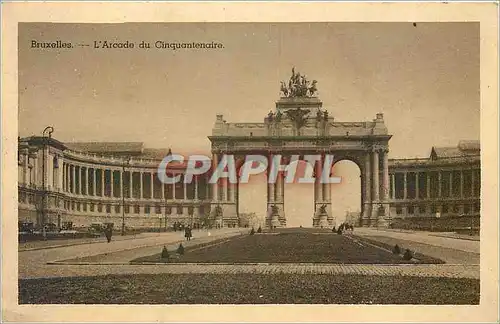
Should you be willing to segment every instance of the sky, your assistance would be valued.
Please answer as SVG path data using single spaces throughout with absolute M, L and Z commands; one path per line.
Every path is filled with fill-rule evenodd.
M 454 146 L 462 139 L 479 139 L 480 116 L 479 69 L 479 23 L 417 23 L 404 23 L 167 23 L 87 24 L 62 24 L 32 23 L 19 25 L 19 136 L 39 135 L 48 124 L 55 128 L 53 137 L 63 142 L 78 141 L 142 141 L 148 147 L 171 147 L 173 152 L 186 153 L 210 153 L 209 136 L 217 113 L 221 113 L 228 122 L 261 122 L 279 97 L 280 81 L 288 80 L 292 67 L 318 82 L 318 95 L 329 114 L 339 121 L 369 121 L 382 111 L 390 135 L 390 158 L 429 156 L 431 146 Z M 343 162 L 335 171 L 347 181 L 332 192 L 334 214 L 341 220 L 347 210 L 359 210 L 359 169 L 350 162 Z M 286 187 L 286 210 L 295 225 L 310 225 L 313 190 L 293 184 Z M 255 211 L 261 214 L 265 201 L 265 184 L 256 184 L 242 189 L 241 211 Z M 186 50 L 154 49 L 154 43 L 159 40 L 169 42 L 219 42 L 224 48 L 209 50 Z M 60 40 L 75 45 L 70 49 L 50 49 L 30 48 L 33 40 L 43 42 Z M 135 49 L 95 49 L 94 41 L 135 42 Z M 141 41 L 152 43 L 150 49 L 137 48 Z

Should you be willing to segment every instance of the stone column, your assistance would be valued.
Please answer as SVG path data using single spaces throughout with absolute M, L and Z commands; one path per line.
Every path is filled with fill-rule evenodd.
M 372 164 L 373 170 L 372 174 L 373 178 L 373 184 L 372 188 L 373 192 L 373 202 L 378 203 L 380 199 L 379 198 L 379 191 L 380 187 L 379 182 L 379 155 L 378 151 L 373 151 L 372 154 L 372 160 L 373 158 Z
M 65 163 L 63 164 L 64 168 L 64 188 L 65 192 L 69 192 L 69 174 L 68 163 Z
M 33 180 L 33 185 L 36 187 L 40 186 L 38 184 L 38 153 L 35 153 L 32 158 L 33 158 Z
M 187 184 L 184 180 L 184 176 L 183 178 L 183 200 L 187 200 Z M 224 200 L 226 200 L 225 198 Z
M 25 186 L 29 185 L 28 173 L 29 167 L 29 157 L 28 153 L 24 153 L 23 156 L 23 182 Z
M 198 176 L 194 176 L 194 199 L 197 200 L 199 199 L 198 190 Z
M 464 181 L 463 170 L 460 170 L 460 197 L 463 198 L 464 198 Z
M 212 201 L 216 202 L 216 201 L 220 200 L 218 198 L 218 181 L 212 184 Z M 213 153 L 212 158 L 212 174 L 214 173 L 217 167 L 219 162 L 218 159 L 218 155 L 217 153 Z
M 49 165 L 49 156 L 50 158 L 49 152 L 49 148 L 47 147 L 43 150 L 45 150 L 44 156 L 44 160 L 42 162 L 44 166 L 44 174 L 42 174 L 43 180 L 44 178 L 45 187 L 44 189 L 48 188 L 50 183 L 49 174 L 50 170 Z
M 442 173 L 440 170 L 438 173 L 438 197 L 441 198 L 442 196 Z
M 331 202 L 331 184 L 329 183 L 325 183 L 323 184 L 322 185 L 323 189 L 323 193 L 322 198 L 323 196 L 323 201 L 327 202 Z
M 269 180 L 272 162 L 272 155 L 270 154 L 268 158 L 268 162 L 267 179 L 268 186 L 267 195 L 267 199 L 268 203 L 272 203 L 275 202 L 275 190 L 274 186 L 275 184 L 270 182 Z
M 393 174 L 395 173 L 391 174 L 391 179 L 392 193 L 392 197 L 390 198 L 395 199 L 396 199 L 395 186 L 395 174 Z
M 315 203 L 318 203 L 323 202 L 323 196 L 321 180 L 322 168 L 322 164 L 323 158 L 319 161 L 315 161 Z
M 475 190 L 475 173 L 474 169 L 471 169 L 471 197 L 476 197 Z
M 143 194 L 143 171 L 140 171 L 140 182 L 139 180 L 140 188 L 140 193 L 139 198 L 142 199 L 143 199 L 144 195 Z
M 165 184 L 161 182 L 161 198 L 163 202 L 165 199 Z M 164 214 L 164 212 L 161 213 Z
M 408 172 L 404 171 L 403 184 L 403 199 L 406 200 L 407 198 L 407 173 Z
M 123 170 L 121 170 L 119 171 L 120 177 L 120 198 L 123 198 L 124 196 L 124 174 Z M 123 206 L 122 207 L 123 209 Z
M 449 173 L 450 177 L 449 175 L 449 196 L 450 198 L 454 197 L 453 192 L 453 171 L 452 169 Z
M 150 199 L 154 199 L 154 174 L 152 171 L 150 174 Z
M 328 220 L 329 217 L 328 210 L 329 205 L 325 204 L 324 189 L 324 185 L 322 182 L 322 177 L 324 160 L 324 156 L 322 153 L 320 161 L 315 161 L 315 211 L 313 219 L 313 227 L 329 227 Z M 323 205 L 327 205 L 325 211 L 326 215 L 321 210 Z
M 101 196 L 104 197 L 105 197 L 105 169 L 100 169 L 101 173 Z
M 57 174 L 56 184 L 57 182 L 57 191 L 64 191 L 64 178 L 63 174 L 64 170 L 63 165 L 64 161 L 62 156 L 58 156 L 57 159 L 58 163 Z
M 385 226 L 386 225 L 385 218 L 389 216 L 390 209 L 389 208 L 389 184 L 388 153 L 388 149 L 385 149 L 383 152 L 382 169 L 383 167 L 382 174 L 382 198 L 384 209 L 384 217 L 378 218 L 378 220 L 377 225 L 381 226 Z
M 79 191 L 78 184 L 78 176 L 77 167 L 79 166 L 73 165 L 72 166 L 72 193 L 74 194 L 78 194 L 78 189 Z
M 430 196 L 430 183 L 431 185 L 430 176 L 430 172 L 426 172 L 426 198 L 428 199 L 432 198 Z
M 113 198 L 114 196 L 114 170 L 112 169 L 110 169 L 110 198 Z
M 96 189 L 96 177 L 97 171 L 96 173 L 96 169 L 94 166 L 93 171 L 93 196 L 97 196 Z
M 371 168 L 370 153 L 366 153 L 364 167 L 363 172 L 364 194 L 364 203 L 363 214 L 361 222 L 361 226 L 365 226 L 369 225 L 369 221 L 371 213 L 371 206 L 372 202 L 371 195 Z
M 383 195 L 383 200 L 387 202 L 389 195 L 389 178 L 388 159 L 388 150 L 384 150 L 383 157 L 383 169 L 382 173 L 383 177 L 383 191 L 382 189 Z
M 60 180 L 62 183 L 62 189 L 64 193 L 66 190 L 66 168 L 65 164 L 61 159 L 60 166 L 61 170 L 62 170 L 61 174 L 61 178 Z M 24 174 L 23 175 L 23 180 L 26 185 L 27 183 Z
M 267 210 L 266 225 L 269 227 L 277 227 L 281 225 L 279 221 L 279 215 L 272 211 L 276 208 L 275 202 L 276 200 L 275 193 L 275 184 L 270 182 L 270 177 L 272 162 L 273 157 L 271 152 L 268 157 L 267 180 Z
M 72 167 L 72 193 L 75 194 L 76 194 L 76 167 L 74 164 Z
M 332 214 L 332 210 L 331 205 L 332 207 L 331 200 L 331 184 L 329 183 L 323 183 L 322 186 L 322 196 L 323 200 L 326 205 L 327 217 L 327 224 L 326 224 L 328 227 L 335 226 L 335 219 Z M 331 173 L 331 169 L 329 173 L 328 172 L 328 177 L 330 177 Z M 323 160 L 322 164 L 323 162 L 324 164 L 324 158 Z M 325 224 L 320 224 L 320 226 Z
M 85 169 L 86 176 L 85 177 L 85 195 L 89 196 L 89 169 L 87 166 Z
M 176 198 L 176 192 L 175 188 L 176 190 L 175 182 L 172 182 L 172 199 L 175 200 Z M 177 175 L 174 173 L 171 175 L 174 177 Z
M 79 185 L 80 195 L 84 195 L 85 184 L 83 180 L 84 171 L 83 166 L 80 166 L 79 171 Z
M 70 193 L 72 192 L 72 175 L 71 164 L 67 164 L 67 192 Z
M 133 198 L 133 174 L 132 170 L 129 170 L 129 198 Z
M 420 198 L 419 195 L 419 172 L 415 172 L 415 180 L 416 178 L 415 187 L 415 199 L 419 199 Z

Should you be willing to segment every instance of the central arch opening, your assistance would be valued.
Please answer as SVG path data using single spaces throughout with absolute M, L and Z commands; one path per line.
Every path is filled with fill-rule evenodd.
M 337 225 L 346 222 L 357 226 L 362 209 L 361 182 L 361 172 L 359 167 L 355 162 L 345 159 L 337 162 L 332 167 L 332 175 L 335 176 L 341 177 L 341 182 L 338 184 L 331 184 L 331 190 L 332 214 L 335 217 Z
M 259 226 L 263 228 L 265 227 L 265 221 L 267 213 L 267 176 L 265 173 L 250 175 L 248 183 L 238 183 L 238 212 L 240 220 L 240 226 L 257 229 Z M 240 170 L 238 168 L 238 174 L 240 174 Z
M 296 176 L 293 183 L 284 183 L 284 204 L 285 214 L 287 221 L 287 227 L 313 227 L 314 203 L 314 183 L 298 183 L 297 179 L 303 176 L 305 170 L 313 167 L 305 161 L 298 160 L 290 163 L 290 166 L 294 166 L 295 163 L 297 168 Z

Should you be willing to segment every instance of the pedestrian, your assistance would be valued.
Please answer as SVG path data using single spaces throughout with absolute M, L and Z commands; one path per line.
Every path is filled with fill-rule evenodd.
M 104 233 L 106 237 L 108 243 L 110 243 L 112 236 L 112 230 L 111 226 L 107 226 L 104 231 Z
M 191 236 L 190 231 L 190 229 L 188 225 L 186 228 L 185 226 L 185 237 L 188 242 L 190 239 L 190 234 Z

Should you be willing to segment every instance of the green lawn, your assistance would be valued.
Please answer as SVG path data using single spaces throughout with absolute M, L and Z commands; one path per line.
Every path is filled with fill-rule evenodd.
M 75 277 L 19 280 L 19 304 L 278 304 L 436 304 L 479 304 L 480 280 L 466 279 L 410 277 L 394 276 L 329 275 L 289 274 L 227 274 L 223 275 L 211 274 L 142 274 L 138 275 L 113 275 L 93 277 Z
M 173 260 L 161 259 L 161 249 L 158 249 L 158 254 L 142 257 L 131 261 L 134 262 L 169 262 L 192 263 L 254 263 L 258 262 L 273 263 L 300 262 L 323 263 L 368 264 L 391 264 L 410 263 L 401 257 L 369 244 L 365 244 L 362 239 L 345 235 L 338 235 L 329 231 L 321 231 L 317 232 L 302 230 L 294 230 L 284 229 L 276 232 L 236 237 L 221 243 L 197 249 L 187 249 L 185 254 Z M 423 263 L 442 263 L 442 260 L 421 256 L 418 262 Z M 170 251 L 172 255 L 176 251 Z

